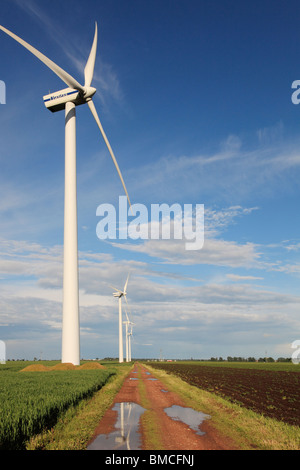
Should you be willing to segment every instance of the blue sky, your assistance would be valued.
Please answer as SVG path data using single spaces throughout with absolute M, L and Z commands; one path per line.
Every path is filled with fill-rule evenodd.
M 186 251 L 184 240 L 98 240 L 96 209 L 102 202 L 116 206 L 123 190 L 103 140 L 87 106 L 77 107 L 78 226 L 81 335 L 81 358 L 116 356 L 118 349 L 118 307 L 109 285 L 123 286 L 129 271 L 128 300 L 134 325 L 132 357 L 210 358 L 214 356 L 292 356 L 291 343 L 299 338 L 300 226 L 299 220 L 300 170 L 300 107 L 292 103 L 292 81 L 300 79 L 300 6 L 298 1 L 154 0 L 68 1 L 2 0 L 0 23 L 31 44 L 83 83 L 83 71 L 93 39 L 95 20 L 99 28 L 98 47 L 93 84 L 97 89 L 94 103 L 121 168 L 132 203 L 140 203 L 150 209 L 151 204 L 205 204 L 205 240 L 202 250 Z M 8 358 L 60 358 L 61 349 L 64 162 L 64 112 L 51 114 L 44 106 L 42 96 L 66 87 L 59 78 L 20 45 L 0 31 L 0 79 L 6 83 L 6 104 L 0 104 L 0 337 L 6 344 Z

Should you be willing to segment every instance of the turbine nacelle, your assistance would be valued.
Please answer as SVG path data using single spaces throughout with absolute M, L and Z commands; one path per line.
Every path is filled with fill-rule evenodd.
M 123 296 L 124 295 L 126 295 L 126 293 L 120 292 L 114 292 L 113 295 L 114 297 L 119 298 Z
M 125 283 L 123 291 L 113 286 L 109 286 L 115 291 L 113 294 L 113 296 L 119 298 L 123 296 L 124 296 L 126 300 L 127 291 L 126 291 L 129 278 L 130 273 L 129 273 Z
M 47 109 L 48 109 L 52 112 L 56 112 L 64 109 L 67 102 L 73 102 L 77 106 L 86 103 L 92 99 L 92 97 L 96 92 L 96 88 L 92 87 L 85 87 L 83 92 L 79 90 L 72 88 L 66 88 L 50 94 L 43 97 L 44 103 Z

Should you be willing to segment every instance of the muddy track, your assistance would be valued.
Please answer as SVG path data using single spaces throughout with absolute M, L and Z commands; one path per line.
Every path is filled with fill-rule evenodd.
M 125 449 L 136 450 L 237 450 L 236 446 L 225 436 L 220 435 L 214 428 L 210 419 L 199 420 L 200 424 L 191 426 L 190 423 L 186 424 L 182 421 L 168 415 L 165 410 L 171 407 L 182 410 L 188 415 L 193 414 L 192 410 L 188 408 L 180 397 L 173 392 L 167 390 L 165 385 L 148 372 L 142 364 L 135 364 L 134 368 L 126 378 L 120 390 L 116 396 L 113 405 L 108 409 L 95 430 L 94 435 L 87 447 L 88 450 L 104 449 L 109 450 L 121 450 Z

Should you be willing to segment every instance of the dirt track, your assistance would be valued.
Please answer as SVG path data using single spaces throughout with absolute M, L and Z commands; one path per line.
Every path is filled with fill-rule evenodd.
M 88 449 L 107 449 L 108 438 L 116 430 L 115 426 L 118 416 L 117 406 L 121 403 L 133 403 L 141 406 L 151 414 L 151 422 L 155 429 L 151 432 L 145 428 L 143 421 L 139 420 L 136 432 L 137 441 L 135 449 L 144 450 L 234 450 L 238 448 L 225 436 L 221 436 L 214 428 L 210 419 L 204 419 L 197 429 L 193 429 L 182 421 L 175 420 L 168 416 L 164 409 L 174 406 L 187 407 L 181 398 L 174 393 L 167 390 L 164 384 L 149 374 L 144 366 L 137 364 L 126 378 L 122 387 L 116 396 L 113 405 L 106 413 L 95 430 L 93 438 L 88 445 Z M 127 432 L 123 425 L 123 437 L 114 437 L 114 447 L 109 448 L 118 449 L 120 441 L 126 442 L 128 447 L 130 433 L 130 449 L 133 449 L 132 445 L 134 432 L 131 427 Z M 140 390 L 145 390 L 141 398 Z

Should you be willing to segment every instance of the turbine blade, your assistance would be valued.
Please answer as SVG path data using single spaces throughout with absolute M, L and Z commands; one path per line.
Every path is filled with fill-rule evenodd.
M 125 297 L 126 305 L 127 303 L 128 310 L 131 316 L 131 313 L 128 303 L 126 295 L 123 297 Z M 127 319 L 130 324 L 132 323 L 129 319 L 127 312 L 126 310 L 126 313 Z
M 106 144 L 111 156 L 116 168 L 120 178 L 127 197 L 130 206 L 131 208 L 131 203 L 129 197 L 123 178 L 117 162 L 115 157 L 108 140 L 106 136 L 102 126 L 96 110 L 94 104 L 92 100 L 88 100 L 87 103 L 91 111 L 100 130 Z
M 84 88 L 70 75 L 60 67 L 47 57 L 25 41 L 7 29 L 0 25 L 0 29 L 8 35 L 14 39 L 27 49 L 40 60 L 57 75 L 70 87 L 84 92 Z
M 126 294 L 126 290 L 129 278 L 130 273 L 129 273 L 124 287 L 124 291 Z
M 116 287 L 110 285 L 109 287 L 110 287 L 118 292 L 122 293 L 122 291 L 121 290 L 116 288 Z
M 93 77 L 95 61 L 97 48 L 97 35 L 98 37 L 97 21 L 95 24 L 95 33 L 93 42 L 89 57 L 84 70 L 85 82 L 85 87 L 90 87 Z

